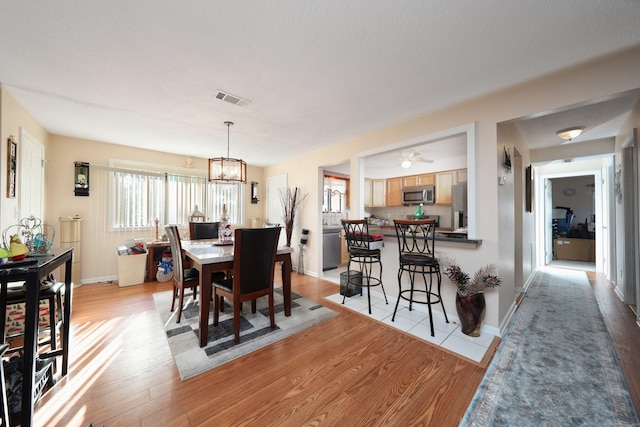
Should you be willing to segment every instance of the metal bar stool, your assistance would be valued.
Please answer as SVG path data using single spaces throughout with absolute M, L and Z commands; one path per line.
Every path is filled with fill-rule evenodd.
M 401 298 L 409 302 L 409 308 L 411 312 L 413 303 L 426 304 L 428 308 L 431 332 L 431 336 L 435 336 L 431 305 L 440 303 L 447 323 L 449 323 L 445 308 L 441 296 L 441 275 L 439 263 L 434 254 L 435 234 L 435 219 L 428 219 L 424 220 L 394 220 L 394 224 L 398 241 L 399 253 L 399 266 L 398 275 L 399 293 L 392 319 L 394 321 Z M 416 289 L 415 284 L 416 275 L 421 275 L 424 282 L 424 289 Z M 409 276 L 409 289 L 403 289 L 402 277 L 405 271 Z M 433 275 L 435 274 L 437 286 L 434 290 Z
M 62 307 L 62 295 L 64 288 L 64 283 L 55 280 L 54 276 L 50 275 L 41 285 L 40 296 L 40 301 L 47 301 L 49 308 L 49 323 L 47 327 L 50 331 L 50 335 L 49 340 L 39 342 L 42 345 L 49 344 L 52 351 L 57 350 L 57 329 L 60 323 L 63 322 Z M 6 322 L 6 316 L 7 314 L 6 307 L 18 304 L 26 304 L 26 294 L 22 287 L 15 288 L 10 287 L 6 289 L 6 295 L 4 295 L 0 304 L 2 304 L 3 322 Z M 22 332 L 18 334 L 8 334 L 3 323 L 3 329 L 0 337 L 3 343 L 8 338 L 12 338 L 16 336 L 22 335 Z M 23 347 L 13 347 L 6 351 L 9 353 L 19 351 Z
M 349 259 L 347 267 L 348 278 L 347 282 L 349 288 L 360 286 L 360 292 L 362 296 L 362 287 L 366 286 L 367 290 L 369 314 L 371 314 L 371 287 L 376 286 L 381 286 L 386 304 L 388 302 L 382 281 L 382 273 L 381 252 L 379 248 L 375 248 L 382 242 L 374 242 L 369 232 L 367 220 L 342 220 L 342 225 L 345 232 L 345 236 L 349 254 Z M 358 263 L 360 275 L 356 276 L 351 276 L 351 262 Z M 378 264 L 380 272 L 378 277 L 372 276 L 373 264 Z M 348 292 L 345 292 L 343 298 L 343 305 Z

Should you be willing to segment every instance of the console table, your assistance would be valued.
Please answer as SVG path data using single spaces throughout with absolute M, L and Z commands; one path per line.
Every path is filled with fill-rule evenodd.
M 66 376 L 68 368 L 69 336 L 72 298 L 72 270 L 73 248 L 51 249 L 50 254 L 28 257 L 22 261 L 10 262 L 0 265 L 1 302 L 0 311 L 3 321 L 0 345 L 5 341 L 4 323 L 6 318 L 6 299 L 8 283 L 17 282 L 26 282 L 24 349 L 21 423 L 21 427 L 29 427 L 33 425 L 34 394 L 36 367 L 36 359 L 39 355 L 40 359 L 62 356 L 61 376 Z M 61 335 L 61 348 L 54 351 L 38 354 L 38 336 L 40 281 L 64 264 L 64 280 L 65 286 L 63 324 Z

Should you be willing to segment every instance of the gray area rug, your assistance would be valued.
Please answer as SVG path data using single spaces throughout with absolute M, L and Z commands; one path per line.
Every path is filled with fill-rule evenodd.
M 514 317 L 497 352 L 460 425 L 467 426 L 633 426 L 640 425 L 601 313 L 585 272 L 559 269 L 546 269 L 536 273 L 535 278 Z
M 191 299 L 183 310 L 181 322 L 176 324 L 175 312 L 170 312 L 172 291 L 153 294 L 156 308 L 162 319 L 169 345 L 182 379 L 184 380 L 216 367 L 222 364 L 294 334 L 336 316 L 337 312 L 292 293 L 292 308 L 290 317 L 284 317 L 282 288 L 276 288 L 274 297 L 276 329 L 270 326 L 267 297 L 258 298 L 256 313 L 251 313 L 251 303 L 244 303 L 241 320 L 240 343 L 235 344 L 234 340 L 232 308 L 225 303 L 225 312 L 220 314 L 218 327 L 213 327 L 213 314 L 210 310 L 208 336 L 208 345 L 202 348 L 198 344 L 198 305 Z

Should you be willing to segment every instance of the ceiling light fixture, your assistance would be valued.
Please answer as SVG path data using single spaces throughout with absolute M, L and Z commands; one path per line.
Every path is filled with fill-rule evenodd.
M 410 168 L 411 164 L 411 161 L 407 159 L 404 159 L 401 163 L 401 167 L 405 169 L 406 169 Z
M 585 128 L 586 127 L 570 127 L 572 128 L 563 129 L 556 132 L 559 137 L 568 141 L 570 141 L 575 138 L 579 136 L 584 132 Z
M 210 158 L 208 172 L 209 173 L 208 180 L 211 182 L 224 182 L 241 183 L 245 184 L 247 182 L 246 173 L 246 164 L 242 159 L 229 158 L 229 140 L 230 126 L 234 124 L 233 122 L 229 121 L 224 122 L 228 129 L 227 148 L 227 157 Z

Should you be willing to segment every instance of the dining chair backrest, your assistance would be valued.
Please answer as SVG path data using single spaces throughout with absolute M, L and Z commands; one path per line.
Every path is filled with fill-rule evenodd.
M 182 257 L 182 250 L 179 232 L 177 225 L 165 225 L 165 231 L 169 239 L 170 246 L 172 254 L 173 272 L 173 279 L 180 283 L 184 281 L 184 271 Z
M 371 239 L 368 226 L 368 221 L 363 219 L 364 220 L 341 220 L 345 235 L 346 242 L 348 250 L 353 250 L 364 249 L 369 250 L 370 248 Z
M 212 239 L 217 239 L 219 236 L 219 222 L 189 222 L 190 238 L 191 240 Z
M 434 257 L 435 231 L 435 219 L 425 219 L 423 220 L 394 220 L 394 224 L 398 241 L 400 257 L 404 254 L 425 255 L 425 256 Z
M 240 228 L 235 230 L 234 245 L 234 261 L 233 266 L 234 294 L 249 294 L 267 289 L 273 286 L 277 245 L 281 228 L 276 227 L 272 228 Z

